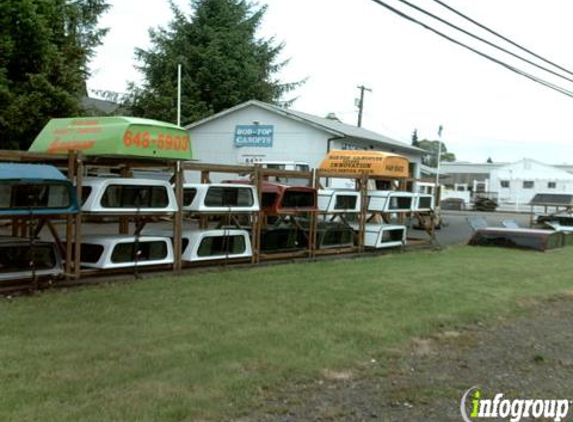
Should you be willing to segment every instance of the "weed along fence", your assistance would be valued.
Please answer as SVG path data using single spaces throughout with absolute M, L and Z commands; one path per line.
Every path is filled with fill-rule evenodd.
M 35 284 L 62 280 L 77 281 L 90 276 L 121 273 L 137 275 L 145 271 L 178 271 L 199 266 L 244 263 L 256 264 L 268 260 L 308 258 L 331 254 L 360 253 L 404 246 L 408 243 L 406 220 L 420 214 L 433 216 L 433 206 L 425 199 L 404 190 L 408 179 L 406 158 L 390 154 L 363 152 L 332 151 L 319 168 L 311 172 L 270 169 L 254 166 L 217 165 L 192 162 L 187 134 L 168 126 L 169 135 L 150 129 L 147 121 L 113 120 L 116 132 L 106 129 L 104 119 L 81 124 L 72 119 L 42 132 L 31 152 L 0 151 L 0 218 L 4 220 L 4 237 L 0 243 L 5 258 L 0 266 L 0 283 L 21 285 L 23 279 Z M 72 134 L 81 127 L 80 135 L 93 136 L 101 125 L 102 139 L 110 145 L 104 148 L 95 140 L 58 141 L 55 149 L 52 137 Z M 354 180 L 355 189 L 338 189 L 330 185 L 337 179 Z M 119 151 L 110 138 L 119 139 L 130 152 Z M 213 173 L 224 174 L 223 183 L 210 183 Z M 83 149 L 63 151 L 64 145 Z M 138 137 L 142 154 L 134 146 Z M 176 136 L 179 150 L 173 149 Z M 163 154 L 168 143 L 173 147 Z

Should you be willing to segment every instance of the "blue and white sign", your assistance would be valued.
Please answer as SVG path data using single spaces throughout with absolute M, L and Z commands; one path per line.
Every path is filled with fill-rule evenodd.
M 270 125 L 236 125 L 234 143 L 236 147 L 272 147 L 273 143 L 274 126 Z

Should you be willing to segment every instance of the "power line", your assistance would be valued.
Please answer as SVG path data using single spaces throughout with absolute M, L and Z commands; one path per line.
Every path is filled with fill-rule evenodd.
M 467 49 L 478 55 L 520 75 L 560 93 L 573 98 L 573 92 L 537 77 L 486 54 L 443 33 L 420 21 L 395 8 L 380 0 L 370 0 L 389 10 L 403 18 L 416 24 L 455 44 Z
M 569 78 L 546 67 L 538 64 L 528 59 L 485 39 L 468 31 L 418 6 L 413 4 L 406 0 L 397 0 L 416 10 L 448 26 L 492 47 L 527 63 L 537 68 L 568 81 L 573 83 L 573 79 Z
M 432 0 L 452 12 L 477 26 L 498 37 L 512 45 L 533 56 L 541 60 L 546 63 L 551 65 L 573 76 L 573 72 L 559 65 L 528 49 L 506 37 L 486 26 L 476 21 L 468 16 L 448 5 L 440 0 Z

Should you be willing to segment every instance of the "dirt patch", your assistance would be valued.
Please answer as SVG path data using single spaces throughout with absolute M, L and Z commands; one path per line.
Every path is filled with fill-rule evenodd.
M 351 371 L 340 371 L 328 370 L 328 369 L 322 371 L 322 375 L 326 380 L 335 381 L 347 381 L 351 379 L 353 375 Z
M 434 354 L 436 351 L 436 342 L 431 339 L 420 339 L 416 338 L 411 341 L 410 347 L 414 355 L 423 356 Z
M 448 331 L 437 334 L 430 339 L 414 339 L 399 353 L 395 353 L 382 365 L 377 363 L 361 369 L 359 373 L 326 371 L 320 380 L 286 387 L 276 395 L 266 399 L 260 408 L 241 421 L 287 422 L 314 421 L 410 421 L 430 422 L 461 421 L 459 407 L 462 394 L 472 386 L 480 386 L 484 397 L 502 393 L 509 398 L 540 398 L 573 399 L 573 295 L 564 295 L 561 299 L 543 303 L 528 303 L 529 315 L 511 322 L 505 321 L 493 327 L 474 326 L 458 331 Z

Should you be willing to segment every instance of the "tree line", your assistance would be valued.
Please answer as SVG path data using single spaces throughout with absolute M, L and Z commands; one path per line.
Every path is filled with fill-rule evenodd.
M 417 129 L 412 134 L 412 146 L 419 148 L 427 152 L 422 155 L 422 163 L 427 166 L 436 168 L 438 164 L 438 154 L 440 158 L 440 162 L 452 162 L 456 161 L 455 153 L 449 152 L 445 144 L 440 140 L 429 140 L 427 139 L 419 140 Z
M 151 44 L 148 50 L 136 48 L 137 65 L 143 76 L 142 85 L 131 83 L 125 96 L 119 98 L 122 114 L 175 122 L 177 94 L 177 67 L 182 64 L 182 124 L 186 124 L 252 99 L 285 105 L 293 101 L 284 97 L 305 81 L 285 83 L 278 80 L 277 73 L 288 63 L 279 59 L 285 44 L 256 36 L 267 8 L 245 0 L 190 0 L 191 12 L 189 16 L 170 2 L 173 18 L 168 26 L 149 29 Z M 39 131 L 51 118 L 87 115 L 91 112 L 82 106 L 82 100 L 88 95 L 89 61 L 103 41 L 108 29 L 98 27 L 99 18 L 111 8 L 105 0 L 0 0 L 0 149 L 27 149 Z

